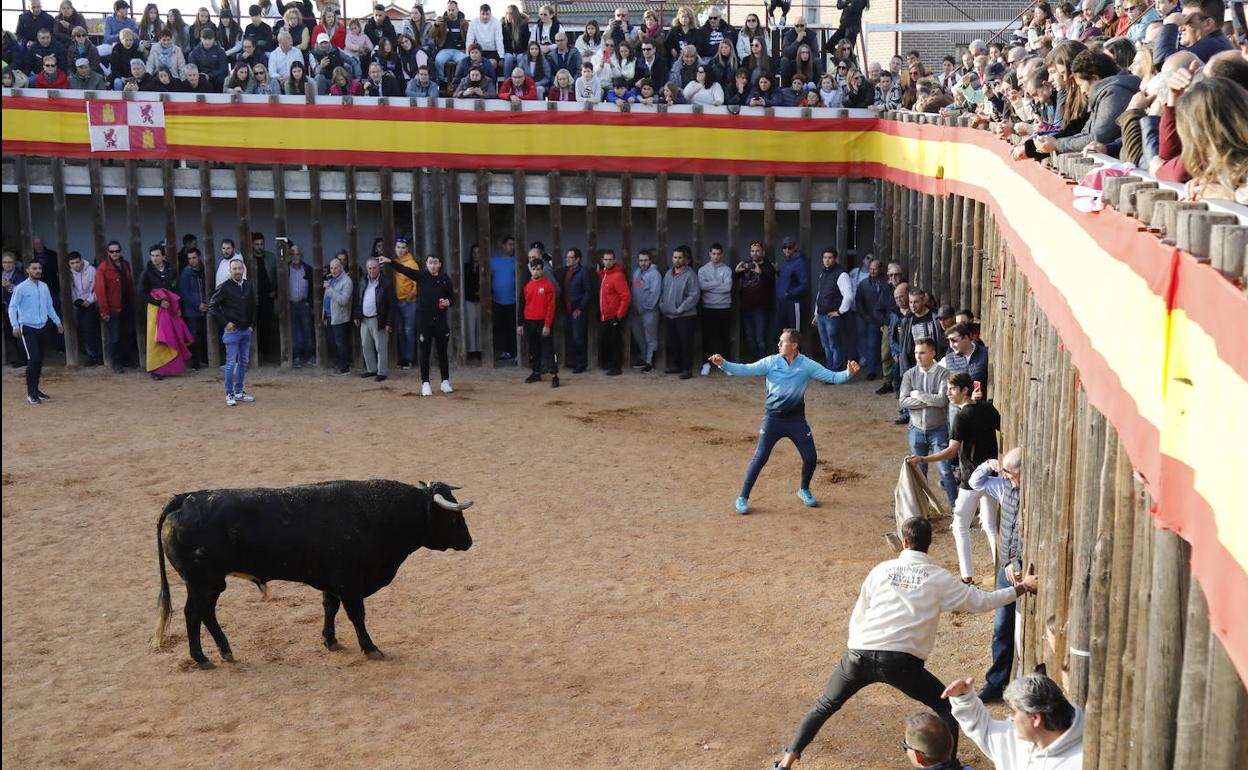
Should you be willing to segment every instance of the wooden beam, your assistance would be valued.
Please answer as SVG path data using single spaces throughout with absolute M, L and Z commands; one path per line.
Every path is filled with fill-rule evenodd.
M 327 370 L 331 367 L 330 357 L 328 353 L 327 329 L 323 317 L 323 309 L 325 268 L 326 262 L 323 248 L 322 231 L 321 166 L 311 165 L 308 168 L 309 190 L 309 218 L 313 277 L 311 291 L 314 321 L 314 327 L 317 362 L 320 369 Z
M 79 367 L 77 312 L 72 299 L 73 278 L 68 263 L 68 222 L 64 178 L 64 160 L 58 156 L 51 159 L 51 167 L 53 194 L 53 226 L 56 231 L 56 244 L 58 255 L 58 269 L 61 276 L 59 298 L 65 336 L 66 365 L 70 367 Z M 12 341 L 6 339 L 6 345 Z M 94 312 L 96 306 L 92 306 Z
M 277 285 L 276 314 L 279 334 L 280 368 L 289 369 L 293 364 L 293 355 L 289 284 L 290 235 L 287 222 L 287 207 L 285 189 L 285 168 L 279 164 L 273 164 L 272 169 L 274 199 L 274 211 Z
M 459 171 L 452 170 L 443 174 L 443 194 L 447 216 L 447 248 L 442 257 L 444 268 L 451 275 L 462 274 L 461 238 L 461 208 L 459 190 Z M 451 328 L 450 348 L 447 359 L 453 357 L 456 363 L 461 366 L 467 361 L 463 332 L 462 292 L 459 292 L 457 301 L 462 305 L 448 314 Z
M 379 178 L 380 200 L 382 227 L 382 235 L 385 246 L 386 253 L 391 253 L 396 236 L 396 226 L 394 212 L 394 197 L 393 168 L 384 166 L 379 169 Z
M 479 168 L 476 173 L 477 209 L 477 239 L 479 247 L 478 275 L 479 279 L 480 317 L 479 337 L 482 350 L 483 366 L 494 366 L 495 354 L 493 334 L 493 320 L 490 261 L 493 250 L 488 192 L 489 186 L 488 172 Z
M 591 170 L 586 173 L 586 206 L 585 210 L 586 224 L 586 250 L 585 266 L 590 267 L 596 259 L 600 246 L 598 239 L 599 218 L 598 199 L 598 176 L 596 171 Z M 591 318 L 587 331 L 587 357 L 590 362 L 597 362 L 599 358 L 599 325 Z M 596 295 L 591 302 L 591 316 L 593 315 L 598 304 Z
M 515 265 L 516 275 L 516 308 L 518 313 L 521 306 L 520 301 L 524 286 L 528 278 L 527 258 L 528 250 L 528 242 L 525 218 L 527 206 L 525 186 L 525 174 L 521 169 L 512 172 L 513 204 L 512 235 L 517 241 Z M 517 334 L 517 348 L 519 362 L 527 361 L 527 347 L 523 335 Z M 516 324 L 520 324 L 522 319 L 518 316 Z M 518 364 L 522 369 L 524 364 Z M 552 334 L 556 332 L 552 328 Z
M 356 168 L 348 165 L 344 170 L 345 196 L 345 222 L 347 239 L 348 263 L 344 267 L 353 280 L 353 290 L 358 289 L 364 270 L 366 255 L 361 251 L 359 237 L 357 187 Z M 352 366 L 362 372 L 363 361 L 362 344 L 359 334 L 350 329 L 348 335 L 353 352 L 351 358 Z
M 728 209 L 727 213 L 728 263 L 734 268 L 739 261 L 748 258 L 748 250 L 743 250 L 740 243 L 741 237 L 741 211 L 740 207 L 741 191 L 741 176 L 729 175 L 727 183 Z M 740 295 L 736 280 L 734 282 L 733 297 L 731 309 L 732 317 L 730 332 L 730 346 L 734 360 L 742 360 L 741 337 L 741 318 Z
M 843 261 L 847 258 L 850 217 L 849 200 L 850 196 L 849 189 L 849 179 L 843 176 L 836 179 L 836 189 L 837 207 L 835 231 L 835 242 L 837 253 Z M 815 250 L 808 240 L 802 242 L 813 251 Z M 856 265 L 846 264 L 847 268 L 852 268 Z
M 656 206 L 655 214 L 656 220 L 656 267 L 663 273 L 663 266 L 668 263 L 669 252 L 668 247 L 668 175 L 660 172 L 655 178 Z
M 692 200 L 693 260 L 692 264 L 697 264 L 706 258 L 708 246 L 706 236 L 705 213 L 705 176 L 701 174 L 694 174 L 692 181 Z
M 764 207 L 763 215 L 764 231 L 764 247 L 766 252 L 770 253 L 772 258 L 777 264 L 777 270 L 781 257 L 777 243 L 776 196 L 776 176 L 765 176 L 764 181 L 763 199 Z M 803 248 L 810 248 L 807 243 Z
M 126 189 L 126 206 L 129 237 L 129 247 L 130 259 L 136 290 L 145 265 L 139 214 L 137 171 L 137 163 L 133 160 L 125 160 L 124 164 Z M 134 310 L 135 330 L 139 364 L 140 369 L 146 370 L 146 354 L 147 298 L 138 296 Z
M 265 300 L 259 296 L 259 270 L 266 270 L 265 265 L 257 262 L 253 252 L 251 238 L 250 213 L 249 169 L 247 164 L 240 163 L 234 165 L 237 212 L 239 224 L 236 252 L 243 256 L 249 282 L 258 304 Z M 258 324 L 251 336 L 250 353 L 250 365 L 257 370 L 263 366 L 259 353 L 259 331 Z
M 217 266 L 217 251 L 215 247 L 212 206 L 211 185 L 211 161 L 203 160 L 198 163 L 200 189 L 206 192 L 200 196 L 201 252 L 205 267 L 205 287 L 210 297 L 215 290 L 215 278 Z M 209 368 L 214 371 L 222 364 L 221 355 L 221 341 L 222 331 L 216 319 L 212 314 L 208 314 L 206 320 L 206 332 L 207 338 L 204 342 L 207 354 Z
M 802 176 L 799 181 L 799 217 L 798 238 L 804 249 L 810 254 L 823 246 L 816 247 L 813 241 L 812 216 L 813 192 L 813 179 L 808 176 Z M 836 231 L 839 237 L 840 225 L 840 214 L 839 209 L 837 215 Z M 845 252 L 838 247 L 838 253 L 844 260 Z M 812 273 L 813 277 L 819 273 Z

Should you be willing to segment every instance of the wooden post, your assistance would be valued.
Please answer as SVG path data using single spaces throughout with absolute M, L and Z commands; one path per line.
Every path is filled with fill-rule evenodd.
M 166 256 L 168 263 L 174 266 L 175 272 L 179 272 L 181 268 L 177 260 L 177 253 L 178 249 L 176 201 L 174 182 L 174 161 L 164 159 L 161 163 L 163 202 L 163 206 L 165 217 L 165 232 Z
M 955 229 L 960 222 L 960 199 L 954 196 L 945 195 L 941 199 L 940 247 L 938 258 L 939 291 L 937 295 L 942 303 L 953 305 L 956 312 L 959 297 L 961 276 L 960 253 L 957 249 Z
M 933 248 L 933 211 L 934 201 L 933 196 L 919 193 L 919 224 L 916 253 L 918 260 L 918 286 L 923 289 L 934 293 L 932 252 Z
M 835 231 L 835 242 L 837 254 L 844 260 L 848 249 L 849 223 L 850 218 L 849 199 L 849 178 L 842 176 L 836 180 L 837 209 Z M 811 244 L 807 243 L 807 248 L 815 251 Z M 850 263 L 848 267 L 852 269 L 855 265 Z
M 627 282 L 631 277 L 631 270 L 635 262 L 633 248 L 633 210 L 632 199 L 633 187 L 631 174 L 625 172 L 621 177 L 621 252 L 618 257 Z M 624 323 L 621 336 L 621 355 L 630 356 L 632 347 L 631 323 Z M 597 326 L 597 320 L 601 317 L 597 292 L 590 303 L 591 311 L 590 326 Z
M 706 259 L 707 249 L 708 248 L 705 229 L 705 177 L 701 174 L 694 174 L 692 180 L 692 212 L 693 248 L 695 264 Z
M 126 189 L 126 205 L 129 236 L 129 247 L 130 259 L 135 285 L 137 289 L 145 264 L 139 215 L 137 172 L 137 163 L 131 159 L 124 162 Z M 146 357 L 147 297 L 137 297 L 134 312 L 135 330 L 138 352 L 139 368 L 145 370 L 147 361 Z
M 771 253 L 773 259 L 777 264 L 777 270 L 781 257 L 777 243 L 776 198 L 776 176 L 765 176 L 763 200 L 764 204 L 763 218 L 764 222 L 764 241 L 766 251 Z M 805 244 L 803 248 L 809 248 L 809 244 Z
M 447 236 L 446 251 L 442 257 L 444 268 L 449 276 L 454 276 L 462 273 L 462 243 L 461 208 L 459 190 L 459 175 L 457 171 L 449 171 L 443 175 L 445 209 L 447 213 Z M 448 359 L 453 355 L 457 364 L 463 366 L 467 359 L 466 347 L 464 343 L 462 312 L 449 312 L 452 350 L 448 354 Z M 457 302 L 462 300 L 462 293 L 459 292 Z M 391 339 L 397 339 L 397 335 L 393 335 Z
M 974 202 L 972 217 L 972 226 L 971 293 L 971 308 L 975 311 L 977 318 L 983 311 L 983 270 L 986 257 L 984 248 L 985 244 L 985 204 L 978 200 Z
M 205 160 L 199 162 L 199 182 L 202 193 L 200 199 L 200 219 L 202 235 L 200 241 L 205 273 L 205 287 L 210 297 L 215 290 L 215 280 L 217 265 L 217 254 L 215 246 L 212 209 L 211 162 Z M 215 370 L 222 364 L 220 343 L 222 331 L 215 317 L 210 312 L 206 319 L 206 334 L 205 347 L 207 351 L 208 365 L 211 370 Z
M 1202 770 L 1207 767 L 1203 759 L 1207 690 L 1209 646 L 1210 642 L 1208 608 L 1204 594 L 1197 580 L 1189 579 L 1183 653 L 1181 661 L 1181 687 L 1178 697 L 1177 724 L 1173 770 Z M 1178 658 L 1170 661 L 1172 667 L 1178 668 L 1180 664 Z
M 1135 585 L 1130 603 L 1131 609 L 1128 622 L 1128 636 L 1122 662 L 1124 688 L 1120 696 L 1117 731 L 1120 742 L 1117 748 L 1117 767 L 1134 768 L 1139 766 L 1141 743 L 1139 731 L 1143 726 L 1143 707 L 1149 693 L 1147 647 L 1150 601 L 1152 586 L 1154 528 L 1150 516 L 1137 491 L 1133 501 L 1134 519 L 1137 523 L 1134 544 L 1132 578 Z
M 251 284 L 251 290 L 258 302 L 264 301 L 259 295 L 259 270 L 266 270 L 264 263 L 258 263 L 253 253 L 251 238 L 249 178 L 247 163 L 234 165 L 237 209 L 239 224 L 239 236 L 235 251 L 243 256 L 247 270 L 248 280 Z M 252 333 L 251 340 L 250 362 L 252 367 L 258 369 L 263 365 L 258 352 L 258 333 Z
M 1098 508 L 1096 535 L 1089 578 L 1091 594 L 1089 599 L 1087 685 L 1085 704 L 1085 732 L 1084 741 L 1085 763 L 1093 768 L 1097 767 L 1102 732 L 1112 719 L 1105 721 L 1106 695 L 1109 691 L 1106 671 L 1118 669 L 1118 658 L 1110 659 L 1110 598 L 1116 583 L 1124 577 L 1113 573 L 1112 563 L 1119 540 L 1130 539 L 1131 527 L 1115 528 L 1117 495 L 1116 478 L 1118 459 L 1118 434 L 1097 411 L 1093 416 L 1104 426 L 1103 457 L 1099 473 Z M 1072 632 L 1072 645 L 1079 636 Z
M 748 258 L 748 249 L 744 249 L 740 243 L 741 235 L 740 220 L 741 178 L 737 175 L 728 176 L 727 186 L 728 208 L 727 213 L 728 263 L 734 268 L 739 261 Z M 739 291 L 735 280 L 731 308 L 732 318 L 730 330 L 730 347 L 733 360 L 742 360 L 741 347 L 741 312 Z
M 799 216 L 798 239 L 809 255 L 818 251 L 821 255 L 822 244 L 817 248 L 813 242 L 812 217 L 813 193 L 813 179 L 808 176 L 802 176 L 799 181 Z M 839 243 L 840 224 L 840 213 L 838 208 L 836 231 L 838 238 L 835 242 Z M 841 260 L 845 259 L 845 253 L 838 245 L 837 253 Z M 818 270 L 811 273 L 812 277 L 818 275 Z
M 525 217 L 527 206 L 525 184 L 525 172 L 516 169 L 512 174 L 513 196 L 513 212 L 512 233 L 517 242 L 515 268 L 517 276 L 515 281 L 517 318 L 517 325 L 521 324 L 522 318 L 519 314 L 523 288 L 528 279 L 527 257 L 528 245 Z M 517 334 L 517 348 L 519 362 L 527 361 L 528 350 L 523 335 Z M 552 335 L 556 331 L 552 327 Z M 523 364 L 517 364 L 522 368 Z
M 434 204 L 435 196 L 433 187 L 434 183 L 433 169 L 425 168 L 419 172 L 421 177 L 420 192 L 423 224 L 422 233 L 422 238 L 419 254 L 437 253 L 437 236 L 439 216 Z M 488 254 L 489 250 L 488 244 L 482 246 L 483 251 Z
M 322 370 L 328 370 L 331 366 L 328 347 L 326 322 L 323 317 L 324 287 L 326 261 L 323 248 L 322 231 L 321 166 L 311 164 L 308 168 L 309 188 L 309 218 L 313 277 L 311 291 L 314 321 L 316 352 L 318 367 Z
M 273 164 L 272 169 L 274 199 L 273 197 L 275 230 L 277 285 L 276 314 L 279 334 L 280 368 L 289 369 L 293 364 L 292 334 L 290 308 L 289 283 L 290 236 L 287 225 L 287 208 L 284 169 L 280 164 Z
M 56 242 L 58 254 L 58 267 L 61 278 L 60 285 L 60 303 L 65 337 L 66 365 L 70 367 L 78 367 L 79 363 L 77 314 L 72 295 L 73 277 L 68 264 L 68 223 L 64 179 L 64 160 L 59 157 L 53 157 L 51 163 L 53 195 L 53 225 L 56 230 Z M 13 340 L 6 340 L 6 344 L 11 344 Z M 94 311 L 98 306 L 92 306 Z
M 1148 624 L 1147 671 L 1148 689 L 1143 712 L 1141 756 L 1149 767 L 1172 767 L 1175 747 L 1175 732 L 1182 668 L 1174 663 L 1182 652 L 1184 599 L 1186 591 L 1188 548 L 1175 532 L 1159 529 L 1155 535 L 1151 601 L 1148 607 Z
M 31 260 L 33 253 L 33 219 L 29 179 L 28 160 L 26 155 L 16 155 L 15 160 L 15 173 L 18 189 L 18 204 L 20 251 L 19 256 L 24 268 Z
M 420 198 L 423 175 L 421 169 L 413 169 L 411 173 L 411 188 L 409 198 L 411 208 L 410 231 L 411 251 L 418 255 L 426 253 L 423 248 L 424 243 L 423 239 L 424 223 L 426 219 L 426 213 L 423 209 Z
M 476 173 L 477 213 L 477 239 L 479 246 L 479 277 L 480 323 L 479 335 L 482 351 L 483 366 L 494 366 L 495 356 L 492 321 L 492 303 L 490 263 L 493 247 L 491 231 L 488 176 L 486 171 L 478 169 Z
M 655 180 L 656 202 L 656 241 L 657 257 L 656 266 L 662 273 L 662 265 L 666 264 L 669 255 L 668 246 L 668 174 L 659 172 Z
M 1207 687 L 1205 708 L 1203 760 L 1201 767 L 1210 770 L 1214 768 L 1242 768 L 1248 766 L 1248 698 L 1243 684 L 1217 636 L 1211 633 L 1209 638 Z
M 358 208 L 356 167 L 348 165 L 344 170 L 345 204 L 345 218 L 348 258 L 344 269 L 353 280 L 353 291 L 358 291 L 363 274 L 366 256 L 360 249 L 358 227 Z M 349 338 L 353 353 L 351 357 L 353 367 L 362 371 L 363 361 L 362 342 L 359 334 L 349 329 Z M 430 212 L 436 222 L 441 211 L 435 207 Z
M 396 226 L 394 214 L 394 197 L 393 168 L 384 166 L 379 169 L 379 178 L 380 200 L 382 227 L 382 235 L 385 249 L 387 254 L 392 253 L 396 237 Z
M 1080 393 L 1086 424 L 1078 444 L 1078 474 L 1076 482 L 1074 518 L 1075 534 L 1070 599 L 1068 697 L 1072 703 L 1083 704 L 1087 701 L 1091 660 L 1090 641 L 1091 636 L 1093 592 L 1098 588 L 1093 582 L 1095 554 L 1098 547 L 1106 552 L 1101 564 L 1108 570 L 1108 544 L 1102 544 L 1099 538 L 1104 534 L 1100 528 L 1112 525 L 1112 510 L 1101 495 L 1102 481 L 1112 451 L 1106 451 L 1105 442 L 1106 421 L 1103 415 L 1087 404 L 1086 393 Z M 1058 656 L 1065 652 L 1059 648 Z
M 886 264 L 890 256 L 886 252 L 885 246 L 888 242 L 888 236 L 886 230 L 889 226 L 887 221 L 888 217 L 886 207 L 888 183 L 881 179 L 873 179 L 874 205 L 872 214 L 873 230 L 873 255 Z
M 964 307 L 961 303 L 965 285 L 963 269 L 963 225 L 966 199 L 962 196 L 956 194 L 951 200 L 946 238 L 947 248 L 946 254 L 948 279 L 946 296 L 941 300 L 953 306 L 955 311 Z

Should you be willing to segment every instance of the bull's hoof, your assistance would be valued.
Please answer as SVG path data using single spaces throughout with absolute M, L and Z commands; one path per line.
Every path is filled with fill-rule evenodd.
M 328 651 L 340 651 L 344 649 L 340 643 L 336 640 L 323 640 L 323 644 Z
M 231 652 L 223 652 L 222 655 L 222 661 L 229 663 L 236 663 L 237 661 Z
M 205 658 L 204 660 L 200 661 L 195 661 L 195 665 L 202 670 L 210 670 L 216 667 L 211 661 Z
M 384 659 L 384 656 L 380 650 L 375 649 L 370 651 L 365 652 L 365 656 L 370 660 L 378 661 Z

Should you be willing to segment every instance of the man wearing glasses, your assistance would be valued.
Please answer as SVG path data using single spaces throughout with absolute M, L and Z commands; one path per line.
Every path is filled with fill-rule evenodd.
M 1168 57 L 1179 50 L 1187 50 L 1207 63 L 1213 55 L 1234 48 L 1233 44 L 1221 31 L 1225 10 L 1223 0 L 1183 0 L 1181 9 L 1166 17 L 1157 39 L 1154 60 L 1159 66 Z
M 130 264 L 124 258 L 119 241 L 110 241 L 106 246 L 107 258 L 97 269 L 95 289 L 101 320 L 107 325 L 110 356 L 113 372 L 119 374 L 124 373 L 124 365 L 131 361 L 132 343 L 136 343 L 134 331 L 134 305 L 135 287 Z
M 792 27 L 784 32 L 781 55 L 781 75 L 786 84 L 796 67 L 797 53 L 800 46 L 804 44 L 810 48 L 812 62 L 821 62 L 821 50 L 816 33 L 808 28 L 805 16 L 797 16 L 794 21 Z
M 639 80 L 644 77 L 648 77 L 652 82 L 661 84 L 666 82 L 668 77 L 667 67 L 658 55 L 656 45 L 647 39 L 641 46 L 641 55 L 636 74 Z M 641 72 L 644 66 L 645 73 Z
M 704 62 L 712 58 L 718 53 L 721 42 L 726 40 L 736 46 L 738 31 L 722 18 L 722 9 L 718 6 L 711 6 L 708 11 L 707 19 L 701 28 L 701 35 L 698 44 L 699 55 Z
M 627 41 L 631 43 L 636 39 L 640 39 L 640 28 L 629 25 L 628 12 L 625 8 L 616 8 L 613 17 L 606 30 L 606 37 L 618 44 Z
M 906 720 L 905 736 L 900 745 L 912 767 L 921 770 L 965 770 L 962 764 L 952 758 L 953 738 L 947 725 L 932 713 L 919 711 L 913 714 Z

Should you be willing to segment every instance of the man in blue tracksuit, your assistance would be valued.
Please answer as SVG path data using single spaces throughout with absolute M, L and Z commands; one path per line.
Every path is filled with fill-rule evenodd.
M 63 333 L 62 322 L 54 307 L 51 294 L 46 283 L 42 281 L 42 266 L 40 262 L 33 260 L 26 266 L 26 280 L 14 286 L 8 308 L 8 316 L 14 335 L 22 344 L 28 361 L 26 371 L 27 401 L 33 406 L 50 399 L 39 388 L 45 346 L 48 342 L 45 332 L 50 321 L 54 324 L 58 333 Z
M 787 328 L 801 330 L 802 306 L 808 299 L 810 288 L 809 266 L 803 253 L 798 246 L 797 239 L 788 235 L 781 243 L 784 256 L 776 281 L 776 319 L 777 333 Z
M 841 384 L 851 379 L 860 369 L 856 361 L 849 360 L 846 371 L 834 372 L 799 353 L 799 332 L 790 328 L 783 331 L 778 342 L 778 353 L 751 364 L 731 363 L 718 353 L 707 359 L 729 375 L 744 376 L 766 375 L 767 393 L 765 412 L 755 453 L 748 466 L 741 493 L 735 503 L 738 514 L 747 514 L 749 494 L 761 470 L 767 462 L 774 446 L 781 438 L 789 438 L 796 446 L 802 459 L 802 476 L 797 495 L 806 506 L 815 506 L 816 501 L 809 488 L 816 466 L 817 456 L 811 430 L 805 418 L 804 394 L 809 380 L 814 379 L 830 384 Z

